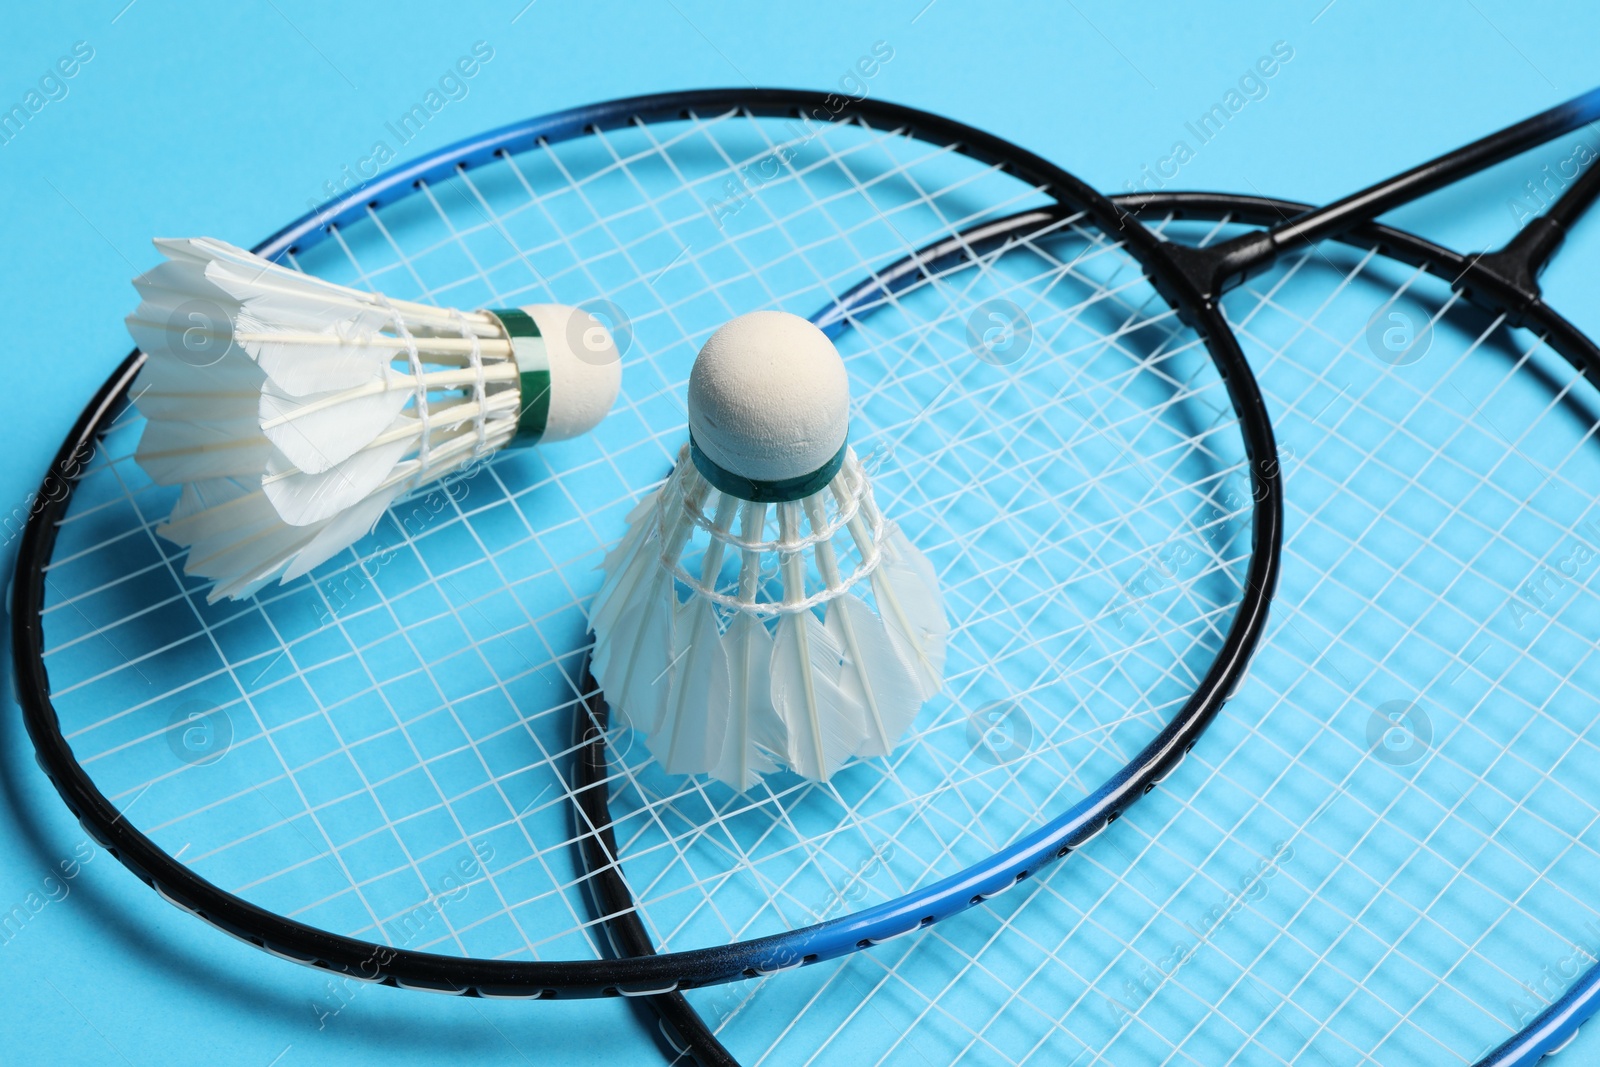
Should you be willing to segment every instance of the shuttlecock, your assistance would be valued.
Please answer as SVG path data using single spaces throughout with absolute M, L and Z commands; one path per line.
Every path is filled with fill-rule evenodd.
M 620 357 L 606 329 L 584 311 L 557 305 L 466 312 L 398 300 L 325 282 L 212 239 L 156 240 L 167 260 L 133 281 L 143 300 L 126 325 L 148 358 L 133 388 L 134 402 L 147 420 L 135 458 L 156 483 L 184 486 L 170 518 L 156 532 L 189 550 L 184 572 L 215 581 L 209 600 L 248 596 L 276 578 L 288 582 L 368 534 L 394 499 L 463 469 L 501 448 L 578 436 L 595 426 L 612 406 L 620 384 Z
M 707 773 L 743 791 L 782 763 L 808 778 L 825 782 L 850 756 L 888 755 L 925 701 L 940 689 L 948 625 L 931 565 L 876 505 L 868 476 L 847 443 L 849 395 L 845 366 L 827 336 L 805 319 L 779 312 L 759 312 L 737 318 L 717 331 L 700 351 L 691 373 L 688 400 L 690 438 L 669 478 L 628 515 L 628 531 L 601 564 L 606 576 L 590 617 L 596 641 L 591 665 L 607 700 L 624 723 L 646 734 L 651 752 L 669 773 Z

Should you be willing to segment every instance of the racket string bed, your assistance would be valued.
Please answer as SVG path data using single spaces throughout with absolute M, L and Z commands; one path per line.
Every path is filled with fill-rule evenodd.
M 1503 253 L 1473 261 L 1400 232 L 1364 226 L 1348 240 L 1293 254 L 1225 299 L 1226 313 L 1284 418 L 1281 456 L 1291 484 L 1285 603 L 1269 633 L 1268 653 L 1187 764 L 1191 791 L 1164 794 L 1131 813 L 1076 865 L 1045 873 L 998 907 L 931 930 L 896 953 L 858 953 L 830 975 L 688 994 L 703 1019 L 755 1062 L 812 1063 L 843 1052 L 868 1062 L 912 1061 L 929 1046 L 960 1062 L 1437 1062 L 1530 1063 L 1570 1046 L 1591 996 L 1600 922 L 1593 892 L 1599 807 L 1593 794 L 1593 607 L 1582 569 L 1600 553 L 1600 518 L 1591 514 L 1600 352 L 1528 291 L 1506 292 L 1504 277 L 1532 279 L 1557 241 L 1526 232 Z M 1199 246 L 1227 241 L 1306 210 L 1261 198 L 1182 194 L 1125 199 L 1169 237 Z M 1593 177 L 1553 214 L 1568 226 L 1600 187 Z M 1053 219 L 1020 217 L 1002 231 L 1018 242 Z
M 1149 1062 L 1471 1062 L 1534 1020 L 1594 958 L 1595 897 L 1584 891 L 1597 858 L 1594 797 L 1582 786 L 1594 752 L 1586 629 L 1592 594 L 1568 578 L 1561 590 L 1579 600 L 1522 628 L 1526 647 L 1506 640 L 1552 592 L 1527 581 L 1547 559 L 1574 572 L 1587 544 L 1582 471 L 1594 466 L 1595 403 L 1572 403 L 1589 386 L 1539 333 L 1508 334 L 1500 316 L 1469 309 L 1435 275 L 1377 259 L 1366 242 L 1302 255 L 1229 297 L 1230 322 L 1259 358 L 1263 385 L 1280 406 L 1291 505 L 1285 599 L 1260 666 L 1187 765 L 1190 786 L 1134 811 L 1108 837 L 1123 848 L 1084 854 L 1107 890 L 1087 903 L 1069 866 L 1040 880 L 1009 917 L 982 917 L 983 932 L 959 941 L 940 928 L 899 958 L 855 957 L 784 1018 L 793 1020 L 760 1062 L 808 1062 L 846 1045 L 858 1054 L 884 1017 L 905 1036 L 870 1047 L 876 1062 L 892 1062 L 940 1034 L 973 1061 L 1029 1062 L 1049 1055 L 1112 1062 L 1136 1049 Z M 1363 337 L 1367 317 L 1409 293 L 1425 304 L 1407 312 L 1451 342 L 1434 339 L 1435 376 L 1404 378 Z M 745 1049 L 775 1039 L 742 1013 L 745 999 L 706 991 L 690 998 Z M 1393 718 L 1363 688 L 1426 694 Z M 1429 444 L 1429 467 L 1405 467 L 1394 453 Z M 1440 722 L 1450 689 L 1471 685 L 1457 716 Z M 998 1005 L 977 1023 L 943 1005 Z M 1415 758 L 1385 749 L 1396 720 Z M 852 1009 L 831 1028 L 813 1020 L 848 1000 Z M 1545 678 L 1536 700 L 1518 675 L 1530 669 Z M 1539 640 L 1568 648 L 1552 671 Z M 1386 556 L 1377 547 L 1398 530 L 1411 535 Z M 1060 933 L 1062 952 L 1026 931 Z M 1402 717 L 1412 706 L 1433 718 L 1427 727 Z M 1031 1016 L 1038 1041 L 1013 1041 Z M 1552 1054 L 1571 1040 L 1569 1032 L 1546 1042 Z M 778 992 L 750 992 L 755 1007 Z M 947 986 L 916 981 L 950 974 Z
M 624 354 L 624 389 L 610 417 L 587 437 L 477 463 L 499 431 L 492 345 L 446 312 L 395 350 L 433 374 L 429 341 L 457 345 L 452 389 L 420 395 L 429 475 L 452 463 L 451 477 L 397 500 L 368 538 L 300 580 L 211 605 L 153 519 L 172 503 L 133 459 L 141 418 L 116 406 L 140 368 L 136 356 L 108 385 L 71 447 L 88 458 L 70 498 L 29 530 L 20 600 L 30 729 L 51 775 L 94 832 L 174 903 L 289 959 L 408 987 L 504 996 L 647 994 L 772 972 L 811 974 L 808 963 L 875 944 L 909 946 L 957 911 L 996 905 L 1115 818 L 1178 758 L 1238 678 L 1261 626 L 1278 548 L 1271 436 L 1246 369 L 1207 347 L 1164 300 L 1108 205 L 1072 178 L 988 136 L 881 104 L 788 126 L 804 94 L 723 93 L 621 104 L 520 127 L 395 172 L 394 181 L 302 220 L 259 250 L 300 270 L 402 301 L 448 308 L 559 302 L 593 308 Z M 945 687 L 890 756 L 850 762 L 824 787 L 779 773 L 747 791 L 664 774 L 631 735 L 608 726 L 609 762 L 598 768 L 610 819 L 573 823 L 573 766 L 589 749 L 571 730 L 597 695 L 584 673 L 596 563 L 683 446 L 683 386 L 694 351 L 724 320 L 767 306 L 813 316 L 840 350 L 852 381 L 852 454 L 820 516 L 801 516 L 801 533 L 860 524 L 869 536 L 808 594 L 868 584 L 890 522 L 938 567 L 952 621 Z M 922 246 L 1057 198 L 1066 204 L 1036 243 L 990 244 L 976 235 L 917 285 L 844 309 L 845 294 Z M 591 846 L 605 831 L 635 914 L 662 951 L 643 960 L 608 939 L 619 909 L 594 909 Z M 781 152 L 779 170 L 731 215 L 707 209 L 728 181 Z M 984 338 L 995 313 L 1034 355 L 1011 363 Z M 735 527 L 728 554 L 770 543 Z

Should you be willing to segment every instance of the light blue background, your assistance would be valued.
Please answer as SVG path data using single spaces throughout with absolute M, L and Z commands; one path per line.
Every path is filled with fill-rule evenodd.
M 130 346 L 120 321 L 134 302 L 128 279 L 154 262 L 151 236 L 211 235 L 249 246 L 302 212 L 345 164 L 354 164 L 474 41 L 487 41 L 495 57 L 401 154 L 406 157 L 509 121 L 599 99 L 677 88 L 750 84 L 828 89 L 879 39 L 896 50 L 871 93 L 982 126 L 1061 163 L 1101 189 L 1118 190 L 1163 156 L 1276 40 L 1290 43 L 1295 56 L 1170 185 L 1326 200 L 1600 83 L 1594 52 L 1600 9 L 1575 3 L 1534 12 L 1511 0 L 1466 0 L 1406 5 L 1380 0 L 1030 4 L 954 0 L 737 5 L 699 0 L 496 0 L 492 3 L 313 4 L 310 0 L 248 0 L 235 5 L 105 0 L 80 4 L 8 3 L 0 36 L 0 111 L 10 107 L 78 40 L 91 44 L 95 57 L 0 152 L 0 280 L 8 322 L 0 352 L 7 374 L 0 516 L 22 508 L 83 403 Z M 652 1062 L 648 1030 L 622 1003 L 493 1004 L 366 988 L 320 1031 L 310 1001 L 326 996 L 325 977 L 236 944 L 161 902 L 102 852 L 0 952 L 0 1058 L 7 1062 L 197 1064 Z M 83 839 L 33 762 L 7 687 L 0 719 L 0 912 L 24 900 Z M 1462 247 L 1482 247 L 1512 232 L 1511 198 L 1536 169 L 1523 162 L 1399 216 L 1407 224 Z M 1600 326 L 1600 223 L 1582 228 L 1546 281 L 1554 303 L 1590 330 Z M 1579 1064 L 1600 1059 L 1600 1033 L 1592 1032 L 1562 1058 Z M 16 547 L 7 533 L 0 555 L 8 574 Z

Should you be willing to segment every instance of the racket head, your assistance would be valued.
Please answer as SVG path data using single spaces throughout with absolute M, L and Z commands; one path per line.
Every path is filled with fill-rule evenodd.
M 1105 826 L 1181 756 L 1239 676 L 1261 626 L 1275 571 L 1278 506 L 1271 431 L 1247 370 L 1225 342 L 1207 348 L 1162 299 L 1141 264 L 1155 240 L 1067 174 L 984 133 L 869 100 L 823 111 L 809 93 L 723 91 L 622 101 L 505 128 L 411 165 L 282 231 L 259 250 L 336 280 L 463 307 L 588 301 L 628 349 L 620 409 L 588 438 L 510 456 L 390 512 L 373 536 L 313 576 L 239 605 L 211 605 L 152 528 L 171 501 L 130 463 L 138 417 L 124 406 L 138 353 L 108 381 L 65 444 L 19 553 L 15 645 L 26 721 L 45 769 L 91 834 L 167 899 L 227 932 L 291 959 L 395 985 L 518 997 L 645 993 L 800 965 L 917 928 L 1008 888 Z M 882 446 L 874 477 L 887 512 L 946 572 L 955 689 L 894 758 L 858 763 L 825 788 L 780 779 L 753 798 L 664 777 L 634 745 L 607 785 L 632 822 L 619 847 L 635 898 L 671 951 L 646 960 L 605 960 L 578 853 L 595 828 L 571 823 L 572 722 L 584 702 L 585 599 L 599 581 L 593 569 L 634 501 L 664 475 L 684 431 L 680 391 L 698 343 L 728 316 L 768 303 L 839 324 L 837 295 L 935 236 L 1053 197 L 1075 206 L 1052 257 L 1024 253 L 850 314 L 838 342 L 862 390 L 854 423 L 858 451 Z M 1044 740 L 1013 760 L 986 740 L 984 709 L 1050 688 L 1052 662 L 1093 651 L 1081 694 L 1037 715 Z M 1040 301 L 1036 359 L 1012 366 L 967 336 L 975 312 L 1011 297 Z M 919 812 L 939 815 L 946 837 L 921 860 L 912 846 L 868 899 L 840 893 Z M 1130 587 L 1177 532 L 1206 534 L 1203 565 Z M 1066 391 L 1085 402 L 1069 433 L 1038 417 Z M 993 395 L 1012 405 L 997 427 L 981 422 Z M 1029 465 L 1057 479 L 1043 504 Z M 1080 580 L 1058 596 L 1052 566 Z M 978 493 L 959 491 L 1004 456 Z M 971 811 L 1003 814 L 990 832 Z
M 1532 1064 L 1570 1042 L 1596 1000 L 1600 899 L 1595 898 L 1594 593 L 1583 580 L 1600 560 L 1591 487 L 1600 473 L 1600 350 L 1542 301 L 1521 301 L 1520 327 L 1469 303 L 1454 286 L 1476 291 L 1473 259 L 1396 229 L 1372 225 L 1291 256 L 1226 298 L 1222 308 L 1255 364 L 1279 429 L 1289 505 L 1281 602 L 1254 670 L 1176 775 L 1079 858 L 995 905 L 920 939 L 758 987 L 691 992 L 687 1000 L 734 1051 L 766 1050 L 752 1063 L 810 1062 L 847 1047 L 860 1062 L 910 1062 L 932 1046 L 962 1063 L 1059 1061 Z M 1264 198 L 1206 194 L 1159 194 L 1118 199 L 1168 239 L 1212 245 L 1299 214 L 1307 206 Z M 1049 218 L 1017 219 L 1016 240 Z

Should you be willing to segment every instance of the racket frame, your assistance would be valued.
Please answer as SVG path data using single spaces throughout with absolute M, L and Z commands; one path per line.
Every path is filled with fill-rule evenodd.
M 549 960 L 473 959 L 392 947 L 325 931 L 270 912 L 204 879 L 160 849 L 116 809 L 78 763 L 60 728 L 43 659 L 44 574 L 82 465 L 122 409 L 144 356 L 133 351 L 94 396 L 58 454 L 19 547 L 13 590 L 13 644 L 19 703 L 41 767 L 90 836 L 168 902 L 243 941 L 291 961 L 367 981 L 444 993 L 525 999 L 649 995 L 763 975 L 834 958 L 942 920 L 1009 889 L 1097 834 L 1160 781 L 1185 754 L 1238 685 L 1263 632 L 1280 567 L 1284 507 L 1277 448 L 1265 403 L 1241 350 L 1216 309 L 1166 255 L 1163 242 L 1077 178 L 1033 153 L 953 120 L 874 99 L 855 100 L 799 90 L 734 88 L 642 96 L 574 109 L 506 126 L 440 149 L 301 217 L 254 248 L 257 254 L 274 259 L 310 248 L 341 226 L 431 183 L 506 155 L 634 123 L 739 111 L 754 117 L 857 123 L 876 129 L 908 132 L 929 145 L 948 147 L 1023 180 L 1122 242 L 1181 316 L 1204 336 L 1239 420 L 1252 491 L 1251 550 L 1237 610 L 1210 666 L 1187 701 L 1127 765 L 1067 810 L 987 859 L 902 897 L 806 927 L 726 945 L 615 959 Z
M 1500 250 L 1468 256 L 1408 232 L 1372 221 L 1350 225 L 1330 239 L 1368 250 L 1443 279 L 1479 308 L 1504 317 L 1508 325 L 1532 330 L 1600 390 L 1600 347 L 1543 300 L 1538 277 L 1569 229 L 1600 194 L 1600 166 L 1592 166 L 1544 214 L 1531 221 Z M 831 334 L 841 331 L 848 316 L 962 260 L 1058 227 L 1069 211 L 1053 207 L 1026 211 L 988 222 L 934 243 L 893 264 L 838 297 L 833 305 L 812 320 Z M 1316 214 L 1311 204 L 1256 195 L 1176 191 L 1113 196 L 1114 207 L 1134 217 L 1154 212 L 1169 220 L 1223 221 L 1264 228 Z M 1528 1067 L 1564 1048 L 1600 1007 L 1600 963 L 1596 963 L 1520 1031 L 1487 1054 L 1473 1067 Z M 589 873 L 608 910 L 606 924 L 619 951 L 641 953 L 656 951 L 635 911 L 626 882 L 602 853 L 585 853 Z M 726 1067 L 732 1056 L 682 993 L 648 1000 L 664 1028 L 677 1036 L 673 1044 L 705 1067 Z M 607 780 L 604 707 L 590 710 L 603 729 L 583 733 L 582 781 L 594 786 Z M 609 832 L 604 789 L 587 795 L 585 818 Z M 1465 166 L 1485 166 L 1497 160 L 1494 153 L 1466 154 L 1452 153 Z

